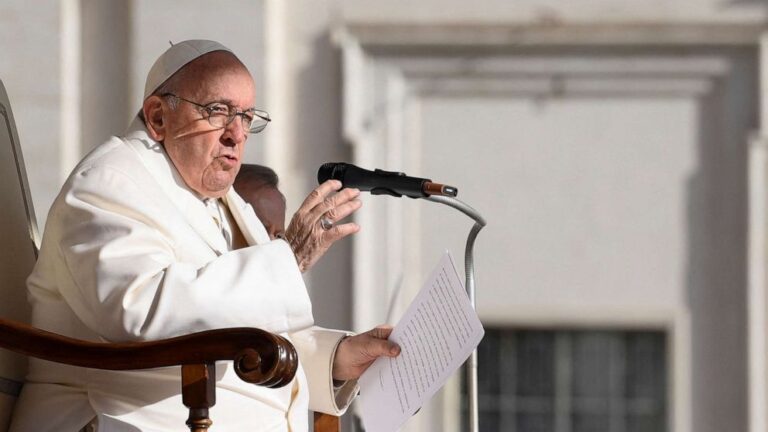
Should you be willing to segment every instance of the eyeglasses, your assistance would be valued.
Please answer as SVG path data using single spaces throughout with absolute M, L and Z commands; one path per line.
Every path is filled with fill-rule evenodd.
M 200 104 L 184 98 L 172 93 L 163 93 L 161 97 L 172 97 L 191 104 L 199 108 L 201 113 L 214 128 L 224 128 L 232 122 L 236 116 L 240 116 L 243 128 L 249 133 L 255 134 L 263 131 L 271 120 L 269 114 L 264 111 L 254 109 L 250 109 L 243 111 L 238 111 L 233 107 L 221 102 L 215 102 L 205 105 Z

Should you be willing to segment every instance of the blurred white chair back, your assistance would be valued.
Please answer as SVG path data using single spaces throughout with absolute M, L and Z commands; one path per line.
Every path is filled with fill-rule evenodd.
M 0 318 L 29 323 L 29 308 L 26 296 L 26 278 L 30 274 L 35 262 L 39 245 L 39 236 L 20 145 L 7 93 L 0 80 L 0 246 L 0 304 Z M 26 372 L 26 357 L 0 349 L 0 431 L 7 430 L 11 412 Z

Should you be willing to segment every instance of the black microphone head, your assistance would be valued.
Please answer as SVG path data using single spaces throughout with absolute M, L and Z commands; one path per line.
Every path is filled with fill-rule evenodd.
M 347 164 L 339 162 L 324 163 L 318 170 L 317 177 L 319 185 L 330 179 L 340 180 L 343 184 Z

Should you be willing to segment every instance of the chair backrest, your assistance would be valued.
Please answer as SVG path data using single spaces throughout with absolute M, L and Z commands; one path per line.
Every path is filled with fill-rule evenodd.
M 25 284 L 35 262 L 39 245 L 39 236 L 27 180 L 26 173 L 14 120 L 6 90 L 0 80 L 0 206 L 0 238 L 4 247 L 0 247 L 0 317 L 29 323 L 29 306 L 27 301 Z M 6 430 L 12 407 L 26 373 L 26 357 L 0 349 L 0 431 Z

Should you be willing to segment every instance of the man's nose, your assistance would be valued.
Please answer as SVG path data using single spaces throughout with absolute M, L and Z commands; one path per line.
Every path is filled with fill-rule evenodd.
M 239 144 L 243 143 L 247 139 L 247 135 L 245 129 L 243 125 L 242 118 L 237 114 L 230 123 L 225 126 L 225 130 L 222 136 L 222 141 L 231 145 Z

